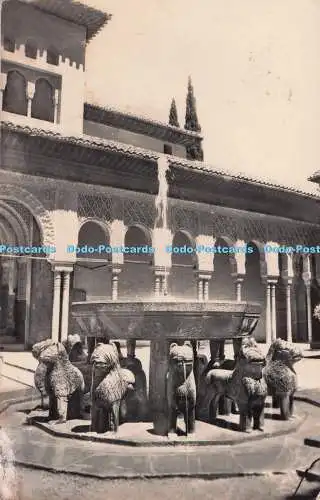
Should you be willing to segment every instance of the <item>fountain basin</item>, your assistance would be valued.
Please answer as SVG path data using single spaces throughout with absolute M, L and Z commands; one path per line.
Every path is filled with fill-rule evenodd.
M 91 301 L 73 302 L 71 311 L 74 324 L 80 334 L 87 337 L 104 336 L 121 339 L 145 339 L 149 340 L 178 339 L 198 340 L 205 339 L 227 340 L 246 336 L 252 333 L 257 323 L 261 313 L 261 305 L 253 302 L 217 301 L 198 302 L 194 301 L 169 301 L 162 298 L 161 300 L 139 301 Z

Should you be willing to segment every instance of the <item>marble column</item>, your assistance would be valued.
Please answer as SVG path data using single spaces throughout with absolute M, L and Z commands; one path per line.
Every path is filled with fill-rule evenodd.
M 209 279 L 204 279 L 203 291 L 203 295 L 204 301 L 208 301 L 209 299 Z
M 121 271 L 121 268 L 119 267 L 112 267 L 111 271 L 112 275 L 112 287 L 111 292 L 112 296 L 112 300 L 114 300 L 114 301 L 118 299 L 119 285 L 119 275 Z
M 62 292 L 62 301 L 61 324 L 61 342 L 67 339 L 68 334 L 69 318 L 69 312 L 70 290 L 70 271 L 63 271 Z
M 169 369 L 169 342 L 165 340 L 161 340 L 157 341 L 151 341 L 150 350 L 150 364 L 149 387 L 149 404 L 153 422 L 153 426 L 155 434 L 164 436 L 168 434 L 168 430 L 169 426 L 168 419 L 167 389 L 166 385 L 168 369 Z
M 2 263 L 2 285 L 6 287 L 7 293 L 7 305 L 6 312 L 5 325 L 6 333 L 11 335 L 14 331 L 15 327 L 14 315 L 15 299 L 14 283 L 15 279 L 15 263 L 12 258 Z
M 270 345 L 272 340 L 271 319 L 271 285 L 269 281 L 267 281 L 266 284 L 266 345 Z
M 235 280 L 235 290 L 236 300 L 240 302 L 242 299 L 242 284 L 244 280 L 244 278 L 240 277 L 236 277 Z
M 312 313 L 311 292 L 311 283 L 310 279 L 305 281 L 306 293 L 307 313 L 307 323 L 308 343 L 311 344 L 312 342 Z
M 32 105 L 32 101 L 34 96 L 35 90 L 35 84 L 32 82 L 28 82 L 27 91 L 28 106 L 27 107 L 27 117 L 31 117 Z
M 286 285 L 285 283 L 286 291 L 286 316 L 287 336 L 287 340 L 288 342 L 292 342 L 292 315 L 291 292 L 292 280 L 287 280 Z
M 276 283 L 272 281 L 271 286 L 271 326 L 272 336 L 272 340 L 276 340 L 277 336 L 276 316 Z
M 197 293 L 198 301 L 202 301 L 204 297 L 204 280 L 200 277 L 198 277 L 197 282 Z
M 58 342 L 59 340 L 60 318 L 60 306 L 61 284 L 61 271 L 55 270 L 52 272 L 54 273 L 53 296 L 52 324 L 51 333 L 51 337 L 53 341 Z

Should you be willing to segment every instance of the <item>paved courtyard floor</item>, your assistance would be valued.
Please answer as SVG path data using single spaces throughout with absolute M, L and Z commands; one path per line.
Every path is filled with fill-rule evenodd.
M 104 500 L 219 500 L 265 500 L 269 499 L 278 500 L 290 499 L 298 483 L 297 475 L 293 472 L 280 475 L 267 475 L 263 477 L 256 477 L 234 478 L 211 480 L 178 478 L 170 479 L 156 479 L 120 480 L 104 481 L 61 474 L 18 468 L 17 472 L 18 500 Z M 301 488 L 296 500 L 309 499 L 316 499 L 319 490 L 316 486 L 305 483 Z

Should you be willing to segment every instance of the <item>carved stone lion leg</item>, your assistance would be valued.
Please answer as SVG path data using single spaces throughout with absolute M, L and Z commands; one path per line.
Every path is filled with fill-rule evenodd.
M 248 404 L 241 404 L 243 405 L 239 405 L 240 416 L 239 425 L 239 430 L 242 432 L 250 432 L 251 430 L 251 426 L 252 416 L 251 409 Z
M 56 423 L 64 423 L 67 421 L 68 405 L 68 397 L 66 396 L 61 396 L 56 398 L 57 400 L 58 419 Z
M 217 418 L 219 406 L 220 394 L 215 394 L 210 403 L 209 404 L 209 419 L 210 423 L 213 423 Z
M 73 393 L 71 397 L 69 397 L 68 404 L 67 419 L 69 420 L 82 418 L 81 417 L 83 405 L 82 401 L 83 401 L 83 392 L 78 390 Z
M 278 396 L 274 395 L 272 397 L 272 408 L 276 409 L 280 408 L 280 401 Z
M 188 416 L 187 414 L 185 420 L 187 432 L 191 434 L 195 432 L 195 408 L 191 408 L 193 409 L 189 409 Z
M 175 407 L 175 406 L 170 405 L 168 411 L 168 433 L 175 433 L 177 429 L 177 411 Z
M 253 420 L 253 429 L 263 431 L 264 427 L 264 401 L 262 398 L 262 400 L 255 404 L 255 405 L 252 410 Z
M 294 393 L 292 393 L 291 395 L 290 393 L 289 400 L 289 406 L 290 418 L 293 418 L 294 414 Z
M 57 401 L 56 397 L 52 394 L 50 395 L 49 396 L 49 420 L 54 420 L 58 419 L 58 414 Z
M 291 415 L 290 408 L 290 396 L 289 394 L 285 394 L 280 396 L 280 415 L 282 420 L 287 420 L 289 419 Z
M 91 431 L 94 432 L 98 432 L 98 429 L 99 411 L 95 402 L 96 401 L 92 401 L 91 412 Z
M 119 425 L 120 409 L 120 401 L 117 401 L 113 403 L 111 409 L 111 431 L 116 433 L 118 430 Z

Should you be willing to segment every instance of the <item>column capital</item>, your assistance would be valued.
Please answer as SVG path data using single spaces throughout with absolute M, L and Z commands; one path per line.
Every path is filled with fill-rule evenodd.
M 170 274 L 167 267 L 163 266 L 153 266 L 153 272 L 155 276 L 163 277 L 164 276 L 168 276 Z
M 114 275 L 117 275 L 121 273 L 123 269 L 124 264 L 120 264 L 116 263 L 118 264 L 111 264 L 109 270 L 110 268 L 110 272 Z
M 270 285 L 276 285 L 278 282 L 279 276 L 271 275 L 267 276 L 265 276 L 264 279 L 265 284 Z
M 232 273 L 231 275 L 235 283 L 241 283 L 243 282 L 245 278 L 245 274 L 236 273 Z
M 293 282 L 293 279 L 290 277 L 286 277 L 285 279 L 284 277 L 284 282 L 286 286 L 291 286 Z
M 197 269 L 199 270 L 194 271 L 194 273 L 197 279 L 202 280 L 210 280 L 212 277 L 212 272 L 210 271 L 201 270 Z
M 69 273 L 73 272 L 74 268 L 74 266 L 73 265 L 60 263 L 55 262 L 51 262 L 52 271 L 55 272 L 62 272 Z

